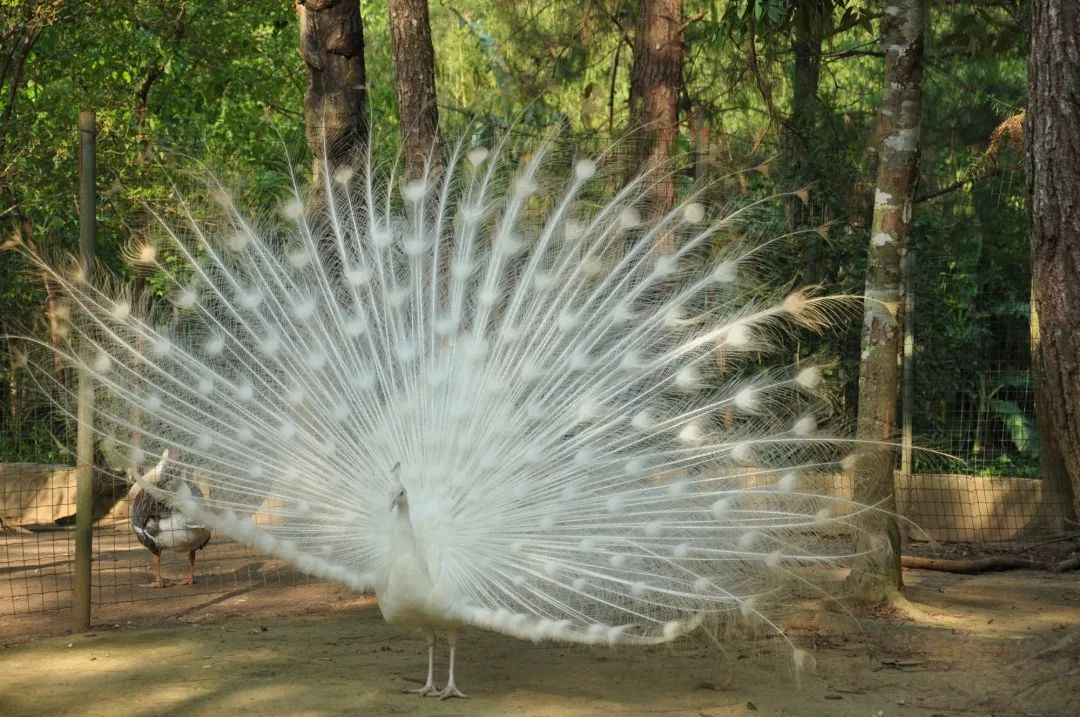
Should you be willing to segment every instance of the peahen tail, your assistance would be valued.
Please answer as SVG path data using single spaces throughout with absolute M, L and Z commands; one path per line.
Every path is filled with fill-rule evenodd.
M 523 637 L 599 642 L 660 642 L 725 619 L 759 618 L 852 557 L 851 536 L 864 509 L 829 488 L 845 470 L 843 442 L 818 428 L 820 368 L 813 365 L 760 367 L 788 330 L 826 327 L 840 304 L 810 291 L 774 289 L 756 273 L 765 266 L 757 202 L 749 201 L 717 214 L 692 197 L 659 217 L 647 219 L 650 177 L 637 178 L 611 194 L 594 159 L 582 158 L 554 180 L 550 148 L 543 144 L 521 159 L 508 149 L 457 146 L 438 177 L 400 183 L 367 160 L 324 179 L 325 211 L 309 218 L 300 186 L 282 208 L 284 219 L 254 223 L 221 192 L 221 223 L 210 228 L 184 204 L 185 226 L 166 224 L 161 242 L 131 252 L 166 282 L 163 298 L 134 302 L 55 270 L 69 302 L 71 330 L 63 357 L 93 375 L 97 389 L 96 428 L 105 443 L 137 464 L 169 447 L 211 490 L 197 500 L 186 491 L 165 495 L 196 521 L 292 563 L 301 570 L 360 589 L 377 588 L 389 565 L 390 495 L 400 483 L 408 492 L 413 530 L 445 609 L 454 619 Z

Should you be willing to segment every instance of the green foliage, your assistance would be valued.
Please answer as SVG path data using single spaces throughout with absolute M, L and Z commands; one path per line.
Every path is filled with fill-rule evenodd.
M 76 122 L 79 110 L 94 110 L 97 116 L 99 185 L 98 263 L 109 271 L 127 272 L 120 256 L 123 246 L 149 229 L 148 207 L 171 204 L 176 191 L 192 186 L 202 165 L 228 159 L 226 174 L 241 175 L 256 189 L 283 155 L 277 132 L 289 137 L 301 133 L 304 68 L 296 49 L 298 41 L 295 12 L 286 4 L 276 2 L 214 3 L 175 0 L 92 3 L 6 0 L 0 58 L 24 59 L 20 73 L 3 77 L 15 86 L 7 111 L 11 119 L 0 126 L 0 198 L 0 243 L 16 234 L 53 261 L 76 251 L 78 244 L 76 185 Z M 3 372 L 4 423 L 0 425 L 0 460 L 54 458 L 56 442 L 35 437 L 42 410 L 20 393 L 27 374 L 11 364 L 13 346 L 3 343 Z M 1 333 L 47 335 L 42 311 L 45 290 L 17 252 L 0 253 Z M 16 416 L 15 400 L 28 419 Z M 61 425 L 57 441 L 66 441 Z
M 1032 420 L 1018 404 L 1013 401 L 993 400 L 989 402 L 995 414 L 1002 422 L 1006 428 L 1016 450 L 1033 457 L 1038 457 L 1038 440 Z
M 173 220 L 176 192 L 198 196 L 207 167 L 248 204 L 272 210 L 279 195 L 285 149 L 304 164 L 302 98 L 307 77 L 298 50 L 298 22 L 292 4 L 278 0 L 214 3 L 203 0 L 134 0 L 123 2 L 0 0 L 0 66 L 12 67 L 30 38 L 20 76 L 3 75 L 4 95 L 13 99 L 0 132 L 0 244 L 17 232 L 53 259 L 77 249 L 75 123 L 79 109 L 94 109 L 99 123 L 99 262 L 110 271 L 132 276 L 120 258 L 122 246 L 152 229 L 151 208 Z M 1038 452 L 1030 387 L 1015 379 L 1027 368 L 1028 281 L 1022 170 L 1011 150 L 986 153 L 997 124 L 1025 105 L 1026 2 L 999 0 L 992 3 L 932 5 L 928 38 L 922 145 L 922 193 L 933 193 L 966 179 L 977 180 L 919 204 L 916 211 L 916 433 L 922 443 L 961 456 L 977 469 L 1030 472 Z M 677 165 L 690 167 L 676 179 L 681 193 L 697 189 L 696 169 L 718 182 L 707 191 L 719 203 L 745 191 L 757 195 L 809 186 L 808 202 L 777 206 L 772 228 L 805 230 L 772 259 L 774 274 L 822 283 L 830 291 L 861 293 L 873 182 L 873 136 L 883 74 L 878 22 L 881 5 L 864 0 L 685 0 L 685 52 Z M 594 152 L 625 136 L 636 4 L 612 0 L 450 0 L 430 4 L 442 130 L 482 142 L 504 127 L 528 137 L 558 128 L 568 145 Z M 2 342 L 0 460 L 54 458 L 65 429 L 28 401 L 12 345 Z M 363 0 L 369 111 L 382 155 L 396 152 L 393 69 L 386 3 Z M 0 253 L 0 333 L 30 333 L 48 340 L 44 287 L 19 256 Z M 794 43 L 809 31 L 821 37 L 820 71 L 810 107 L 796 102 Z M 835 372 L 849 387 L 837 409 L 852 412 L 860 327 L 856 323 L 841 337 Z M 806 341 L 795 347 L 802 355 L 818 353 L 823 345 Z M 165 288 L 149 276 L 148 292 L 159 295 Z M 696 125 L 709 129 L 705 146 Z

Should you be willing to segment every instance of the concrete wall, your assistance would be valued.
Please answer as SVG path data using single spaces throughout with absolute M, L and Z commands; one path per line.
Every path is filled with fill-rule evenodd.
M 73 514 L 76 502 L 76 469 L 67 466 L 27 463 L 0 463 L 0 517 L 8 524 L 43 523 L 53 523 L 56 519 Z
M 77 472 L 75 468 L 63 465 L 24 463 L 0 463 L 0 516 L 7 525 L 53 524 L 69 520 L 75 515 Z M 94 516 L 102 517 L 121 503 L 125 503 L 126 484 L 106 476 L 95 476 Z
M 1021 478 L 989 478 L 952 474 L 924 474 L 909 476 L 897 474 L 897 512 L 917 524 L 926 535 L 938 541 L 1008 540 L 1018 537 L 1035 517 L 1043 498 L 1041 481 Z M 75 512 L 76 470 L 67 466 L 24 463 L 0 464 L 0 516 L 8 525 L 31 524 L 49 524 L 69 518 Z M 119 521 L 126 520 L 131 496 L 126 496 L 126 485 L 105 485 L 101 483 L 95 498 L 95 514 Z M 819 491 L 847 499 L 852 495 L 851 477 L 839 475 L 814 476 L 801 486 L 802 490 Z M 740 485 L 772 485 L 776 479 L 772 474 L 738 480 Z M 267 519 L 265 505 L 256 517 L 259 522 Z M 911 529 L 911 537 L 921 538 L 919 531 Z
M 939 541 L 1006 540 L 1017 538 L 1036 517 L 1044 497 L 1040 480 L 1020 478 L 976 477 L 958 474 L 918 474 L 909 476 L 897 474 L 897 511 L 912 521 L 931 537 Z M 911 530 L 912 537 L 919 538 L 918 531 Z

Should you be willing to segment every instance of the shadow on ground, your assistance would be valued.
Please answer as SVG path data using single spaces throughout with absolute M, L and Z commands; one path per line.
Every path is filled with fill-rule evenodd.
M 426 653 L 421 640 L 403 636 L 383 623 L 374 604 L 330 587 L 309 586 L 299 591 L 254 591 L 188 605 L 152 625 L 106 622 L 87 635 L 37 637 L 0 649 L 0 714 L 10 717 L 47 714 L 149 717 L 153 715 L 288 715 L 296 717 L 342 715 L 541 715 L 836 716 L 1028 715 L 1066 717 L 1080 712 L 1080 588 L 1074 576 L 1026 572 L 964 577 L 910 571 L 911 595 L 927 613 L 918 623 L 879 616 L 853 621 L 823 612 L 805 616 L 789 628 L 792 641 L 813 651 L 818 668 L 797 680 L 776 640 L 726 642 L 722 648 L 688 640 L 668 647 L 614 649 L 527 643 L 479 631 L 467 631 L 459 647 L 459 685 L 474 699 L 441 703 L 399 693 L 424 677 Z M 446 652 L 437 651 L 437 678 L 444 678 Z

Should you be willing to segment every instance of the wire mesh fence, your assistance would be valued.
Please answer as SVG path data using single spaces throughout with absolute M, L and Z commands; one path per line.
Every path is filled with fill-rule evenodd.
M 980 365 L 979 357 L 970 357 L 971 372 L 947 391 L 936 385 L 930 398 L 925 386 L 916 386 L 914 393 L 923 399 L 914 422 L 917 445 L 945 454 L 916 456 L 912 476 L 898 476 L 897 497 L 899 510 L 929 536 L 941 541 L 996 541 L 1011 540 L 1062 529 L 1072 495 L 1047 485 L 1039 477 L 1038 438 L 1034 423 L 1034 395 L 1028 368 L 999 364 Z M 1009 388 L 998 394 L 985 391 L 985 385 Z M 915 372 L 918 379 L 929 380 L 925 372 Z M 932 399 L 938 405 L 932 408 L 928 405 Z
M 74 525 L 76 481 L 74 468 L 51 465 L 17 463 L 0 465 L 0 485 L 3 489 L 0 505 L 0 616 L 67 610 L 72 605 L 75 540 Z M 155 588 L 151 554 L 134 536 L 129 517 L 128 483 L 99 470 L 95 476 L 95 516 L 91 578 L 91 602 L 93 606 L 172 600 L 180 589 L 185 597 L 197 595 L 216 596 L 239 590 L 300 584 L 311 580 L 278 560 L 263 556 L 221 535 L 212 536 L 210 543 L 197 553 L 193 586 Z M 178 582 L 187 575 L 188 555 L 166 551 L 162 553 L 162 575 L 168 582 Z
M 1028 317 L 1024 306 L 986 295 L 978 264 L 958 260 L 955 254 L 917 256 L 912 429 L 915 445 L 936 453 L 915 453 L 911 475 L 896 473 L 897 512 L 917 527 L 908 529 L 909 546 L 930 553 L 952 554 L 954 544 L 969 552 L 1023 552 L 1078 530 L 1075 499 L 1067 481 L 1046 481 L 1040 473 L 1040 448 L 1029 359 Z M 74 545 L 75 470 L 50 464 L 10 463 L 0 467 L 0 615 L 64 610 L 71 606 Z M 293 585 L 312 580 L 219 534 L 197 555 L 194 586 L 154 589 L 151 555 L 133 536 L 127 510 L 129 482 L 97 472 L 91 602 L 97 605 L 169 600 L 175 593 L 217 595 L 241 588 Z M 54 452 L 70 429 L 45 398 L 35 397 L 9 346 L 2 387 L 5 410 L 0 416 L 0 438 L 7 442 L 8 454 L 40 456 Z M 187 573 L 187 555 L 165 552 L 162 569 L 169 578 Z M 698 183 L 707 171 L 696 165 L 677 176 L 683 184 Z M 619 166 L 629 161 L 602 141 L 593 145 Z M 568 146 L 585 147 L 576 137 Z M 850 490 L 839 480 L 834 490 Z
M 916 255 L 912 424 L 915 445 L 938 453 L 914 453 L 912 476 L 897 475 L 897 505 L 899 513 L 919 527 L 909 531 L 908 551 L 936 556 L 1030 555 L 1035 564 L 1052 565 L 1076 546 L 1068 541 L 1080 535 L 1077 497 L 1062 466 L 1044 460 L 1037 424 L 1035 387 L 1030 365 L 1030 306 L 1005 294 L 985 276 L 985 259 L 979 250 L 967 259 L 952 253 Z M 1027 286 L 1026 267 L 1014 267 L 1013 285 Z
M 1025 554 L 1077 528 L 1070 518 L 1071 491 L 1053 491 L 1037 477 L 986 474 L 985 466 L 998 460 L 988 456 L 983 464 L 972 460 L 968 472 L 933 472 L 896 475 L 897 512 L 919 528 L 908 530 L 909 546 L 924 554 L 961 555 L 994 553 Z M 0 539 L 0 616 L 65 610 L 71 606 L 74 544 L 75 469 L 59 466 L 32 464 L 0 464 L 0 484 L 3 488 Z M 155 588 L 150 554 L 133 535 L 128 512 L 128 484 L 98 471 L 96 485 L 91 602 L 96 606 L 170 599 L 181 589 L 184 595 L 222 595 L 235 590 L 300 584 L 312 580 L 277 560 L 259 554 L 218 534 L 197 554 L 194 585 L 177 588 Z M 163 575 L 177 579 L 187 573 L 187 555 L 165 552 L 162 556 Z M 965 408 L 956 430 L 967 436 L 974 430 L 966 423 L 983 420 Z M 850 486 L 839 481 L 835 489 L 850 492 Z
M 941 541 L 997 541 L 1020 540 L 1077 528 L 1073 494 L 1065 475 L 1044 475 L 1036 413 L 1035 387 L 1030 367 L 1030 307 L 1022 288 L 1028 285 L 1026 266 L 1013 267 L 1008 288 L 987 270 L 986 248 L 980 247 L 970 253 L 916 253 L 914 273 L 916 305 L 913 327 L 915 341 L 913 383 L 912 428 L 916 444 L 948 456 L 915 455 L 910 501 L 907 515 Z

